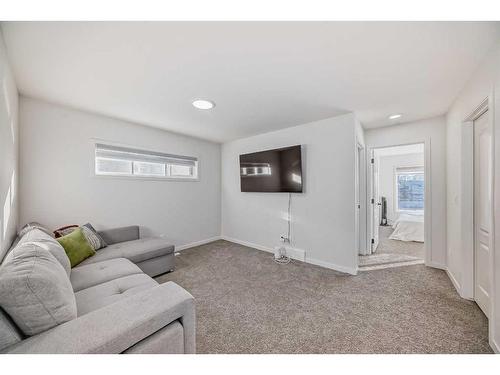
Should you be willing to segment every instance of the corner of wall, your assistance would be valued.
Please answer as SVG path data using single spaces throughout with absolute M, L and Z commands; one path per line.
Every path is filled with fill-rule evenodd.
M 9 63 L 6 48 L 3 40 L 3 36 L 0 29 L 0 72 L 4 93 L 0 106 L 4 107 L 2 111 L 7 116 L 0 118 L 0 158 L 3 162 L 0 174 L 2 178 L 2 184 L 0 187 L 0 207 L 1 211 L 0 220 L 0 261 L 3 257 L 3 254 L 8 250 L 17 232 L 19 213 L 19 186 L 18 182 L 19 178 L 19 119 L 18 109 L 19 95 L 12 71 Z

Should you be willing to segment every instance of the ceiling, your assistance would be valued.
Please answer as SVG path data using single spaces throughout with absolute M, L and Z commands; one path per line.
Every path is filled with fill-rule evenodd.
M 388 114 L 403 113 L 400 123 L 444 114 L 467 80 L 492 46 L 500 40 L 500 23 L 489 22 L 110 22 L 8 22 L 1 25 L 8 53 L 21 94 L 97 113 L 219 142 L 276 130 L 354 111 L 366 129 L 398 123 L 388 120 Z M 204 97 L 217 103 L 213 110 L 205 111 L 192 108 L 191 101 Z

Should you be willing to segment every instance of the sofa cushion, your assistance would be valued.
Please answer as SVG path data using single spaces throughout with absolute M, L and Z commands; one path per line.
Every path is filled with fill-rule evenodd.
M 123 258 L 116 258 L 86 265 L 80 265 L 74 268 L 71 273 L 70 278 L 71 283 L 75 292 L 125 276 L 142 273 L 140 268 L 127 259 Z
M 49 235 L 45 232 L 38 229 L 32 229 L 25 234 L 19 241 L 18 245 L 30 242 L 34 243 L 38 246 L 50 252 L 54 256 L 64 269 L 69 277 L 71 270 L 71 266 L 70 261 L 64 249 L 58 241 Z
M 34 229 L 40 230 L 48 235 L 53 238 L 51 231 L 41 224 L 36 222 L 31 222 L 26 224 L 19 230 L 18 234 L 19 238 L 21 238 L 30 231 Z
M 75 294 L 78 316 L 84 315 L 90 312 L 111 304 L 129 296 L 158 285 L 158 283 L 148 276 L 144 274 L 135 274 L 112 280 L 80 291 Z
M 70 261 L 72 267 L 77 265 L 87 258 L 93 256 L 95 253 L 95 251 L 89 243 L 84 234 L 82 228 L 78 228 L 70 233 L 64 236 L 57 239 L 57 240 L 63 247 Z
M 133 346 L 124 351 L 125 354 L 185 354 L 184 345 L 184 329 L 181 323 L 177 320 L 176 320 L 153 334 L 143 339 Z
M 105 242 L 109 245 L 121 242 L 136 240 L 140 238 L 140 231 L 139 226 L 135 225 L 131 226 L 121 227 L 109 229 L 99 231 L 98 234 L 103 238 Z
M 7 312 L 23 333 L 29 336 L 34 335 L 76 318 L 77 312 L 75 298 L 71 284 L 65 271 L 61 265 L 51 253 L 31 242 L 17 245 L 6 257 L 0 267 L 0 307 Z
M 169 243 L 166 239 L 157 237 L 153 237 L 149 238 L 143 238 L 131 241 L 116 243 L 108 246 L 98 251 L 94 256 L 83 261 L 82 264 L 87 264 L 99 262 L 105 260 L 117 258 L 124 258 L 128 259 L 134 263 L 138 263 L 149 259 L 169 254 L 174 252 L 174 246 Z
M 15 324 L 9 316 L 0 308 L 0 353 L 4 349 L 17 343 L 21 341 L 23 337 L 21 333 Z

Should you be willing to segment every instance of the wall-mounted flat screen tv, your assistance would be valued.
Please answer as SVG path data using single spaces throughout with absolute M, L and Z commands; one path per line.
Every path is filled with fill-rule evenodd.
M 240 183 L 242 192 L 275 192 L 302 193 L 303 188 L 302 173 L 301 145 L 294 146 L 240 155 Z

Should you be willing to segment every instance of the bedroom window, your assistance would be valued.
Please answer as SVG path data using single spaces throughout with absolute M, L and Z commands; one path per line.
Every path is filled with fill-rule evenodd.
M 424 211 L 424 171 L 423 167 L 405 167 L 403 168 L 396 168 L 396 206 L 398 211 Z
M 187 180 L 196 180 L 198 177 L 198 159 L 194 157 L 175 155 L 111 145 L 97 143 L 95 146 L 95 174 L 107 176 L 120 176 L 150 178 L 157 178 Z

